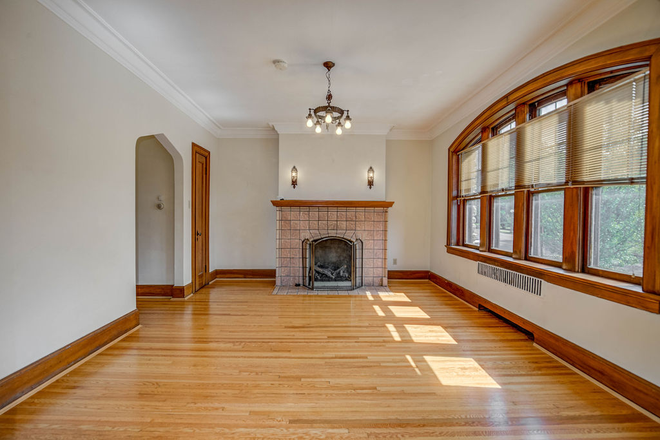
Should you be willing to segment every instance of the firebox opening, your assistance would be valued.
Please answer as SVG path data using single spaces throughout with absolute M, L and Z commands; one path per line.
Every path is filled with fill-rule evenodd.
M 311 241 L 306 240 L 303 245 L 303 261 L 304 285 L 315 290 L 350 290 L 361 286 L 362 274 L 361 275 L 362 253 L 361 240 L 354 241 L 339 237 L 327 237 Z

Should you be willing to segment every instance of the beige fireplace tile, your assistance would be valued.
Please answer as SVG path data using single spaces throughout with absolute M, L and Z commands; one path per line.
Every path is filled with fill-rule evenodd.
M 337 219 L 338 221 L 342 220 L 346 220 L 347 214 L 347 212 L 345 211 L 338 211 L 337 214 Z
M 327 221 L 328 219 L 328 212 L 326 211 L 319 211 L 318 215 L 319 219 L 319 221 Z
M 346 213 L 346 220 L 353 221 L 356 219 L 356 212 L 353 210 L 348 210 Z
M 282 220 L 290 220 L 291 218 L 291 212 L 289 211 L 284 211 L 286 212 L 282 212 Z
M 290 257 L 290 249 L 286 248 L 282 248 L 284 249 L 281 249 L 281 256 L 286 258 Z
M 317 210 L 315 211 L 310 211 L 309 214 L 309 220 L 318 220 L 319 218 L 319 213 Z M 314 208 L 312 209 L 317 209 L 318 208 Z
M 373 221 L 374 219 L 374 214 L 373 210 L 369 209 L 368 208 L 365 212 L 364 217 L 365 221 Z
M 384 214 L 382 211 L 378 211 L 374 213 L 374 220 L 377 221 L 384 221 Z
M 319 221 L 317 220 L 310 220 L 308 223 L 308 229 L 313 230 L 317 230 L 319 227 Z
M 364 267 L 367 268 L 373 268 L 374 266 L 374 259 L 364 259 Z
M 290 235 L 291 231 L 288 229 L 282 229 L 284 230 L 279 230 L 280 237 L 278 238 L 287 239 L 291 236 Z
M 297 220 L 291 220 L 290 224 L 290 228 L 293 229 L 299 229 L 299 221 Z
M 356 217 L 356 221 L 360 222 L 365 220 L 365 215 L 363 210 L 356 210 L 355 213 Z
M 381 249 L 376 249 L 372 252 L 374 252 L 374 258 L 377 259 L 382 259 L 383 257 L 383 250 Z
M 292 211 L 291 214 L 291 220 L 299 220 L 300 217 L 300 213 L 297 211 Z
M 301 211 L 300 214 L 300 220 L 304 221 L 309 220 L 309 214 L 311 214 L 307 211 Z M 309 209 L 307 208 L 306 208 L 304 209 Z
M 346 221 L 338 220 L 337 223 L 337 229 L 340 230 L 346 230 L 347 228 Z
M 306 220 L 303 220 L 299 221 L 299 229 L 303 230 L 307 230 L 309 227 L 309 222 Z
M 367 249 L 363 250 L 363 258 L 366 259 L 370 259 L 374 258 L 374 251 L 372 250 L 365 250 Z
M 284 220 L 280 222 L 281 224 L 281 229 L 290 229 L 291 227 L 291 222 L 287 220 Z
M 328 224 L 327 220 L 319 220 L 318 225 L 319 232 L 320 231 L 327 230 L 328 228 Z M 318 213 L 321 214 L 323 213 Z
M 373 277 L 374 275 L 374 269 L 371 267 L 365 267 L 363 272 L 365 277 Z
M 356 230 L 359 231 L 364 231 L 365 229 L 365 222 L 363 221 L 356 221 Z
M 331 221 L 336 221 L 337 219 L 337 215 L 338 215 L 337 211 L 329 211 L 328 214 L 328 220 Z
M 328 220 L 327 225 L 328 229 L 331 229 L 336 230 L 337 228 L 337 221 L 335 220 Z
M 377 229 L 373 231 L 374 233 L 374 238 L 382 240 L 383 238 L 383 233 L 382 229 Z

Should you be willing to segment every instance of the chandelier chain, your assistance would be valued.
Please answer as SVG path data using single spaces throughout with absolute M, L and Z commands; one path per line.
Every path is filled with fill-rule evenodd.
M 328 82 L 328 88 L 326 96 L 326 100 L 329 107 L 331 104 L 332 99 L 331 86 L 331 77 L 330 75 L 331 73 L 329 69 L 326 73 L 326 77 Z

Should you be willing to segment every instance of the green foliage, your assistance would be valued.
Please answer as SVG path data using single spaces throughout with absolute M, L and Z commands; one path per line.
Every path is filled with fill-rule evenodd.
M 641 275 L 642 270 L 645 208 L 645 185 L 625 185 L 623 186 L 610 186 L 594 189 L 593 194 L 593 207 L 591 215 L 592 226 L 591 243 L 591 265 L 600 268 L 617 272 Z

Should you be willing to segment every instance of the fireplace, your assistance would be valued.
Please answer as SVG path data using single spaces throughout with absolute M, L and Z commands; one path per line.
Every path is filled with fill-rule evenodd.
M 361 239 L 353 240 L 338 236 L 329 236 L 316 239 L 304 239 L 302 245 L 302 262 L 303 286 L 315 290 L 353 290 L 363 285 L 363 244 Z
M 277 208 L 276 217 L 276 286 L 306 286 L 315 290 L 351 290 L 351 286 L 387 286 L 387 227 L 388 209 L 395 202 L 379 201 L 335 201 L 273 200 L 272 204 Z M 318 256 L 328 252 L 326 247 L 331 248 L 330 256 Z

